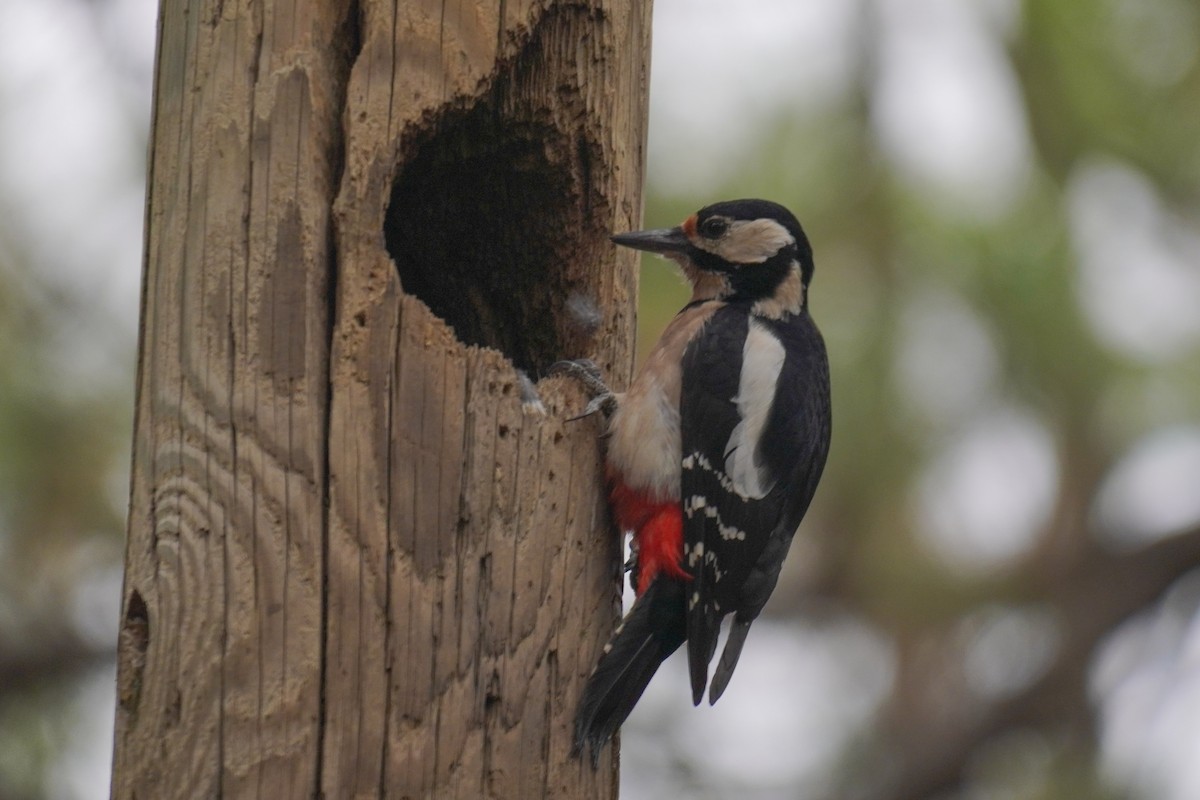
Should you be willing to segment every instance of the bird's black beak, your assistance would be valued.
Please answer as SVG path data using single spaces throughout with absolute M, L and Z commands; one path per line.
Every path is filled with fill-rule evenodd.
M 615 244 L 639 250 L 656 253 L 667 254 L 682 252 L 689 246 L 689 239 L 681 227 L 674 228 L 638 231 L 613 235 L 611 239 Z

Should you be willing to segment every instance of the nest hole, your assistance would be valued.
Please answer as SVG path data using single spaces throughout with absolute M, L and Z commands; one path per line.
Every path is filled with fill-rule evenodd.
M 446 106 L 406 136 L 383 227 L 386 247 L 397 268 L 403 290 L 421 299 L 464 343 L 498 349 L 520 368 L 539 376 L 554 361 L 586 355 L 591 336 L 602 326 L 595 289 L 608 245 L 604 219 L 605 200 L 594 186 L 594 173 L 603 156 L 582 130 L 584 113 L 553 114 L 530 99 L 545 94 L 536 85 L 561 71 L 547 45 L 579 22 L 578 15 L 559 14 L 543 20 L 519 54 L 500 69 L 485 92 L 468 103 Z M 577 92 L 559 93 L 553 101 L 558 111 L 582 102 Z

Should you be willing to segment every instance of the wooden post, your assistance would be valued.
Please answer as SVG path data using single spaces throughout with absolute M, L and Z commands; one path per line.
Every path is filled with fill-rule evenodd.
M 481 0 L 164 0 L 160 15 L 130 519 L 120 645 L 113 795 L 120 798 L 233 797 L 613 797 L 616 792 L 616 757 L 597 770 L 569 756 L 571 719 L 583 682 L 615 619 L 617 546 L 607 526 L 594 421 L 564 422 L 584 401 L 573 387 L 554 380 L 537 384 L 548 413 L 524 406 L 518 367 L 536 378 L 556 359 L 591 355 L 619 387 L 632 367 L 634 260 L 614 253 L 606 235 L 639 223 L 648 73 L 649 2 Z

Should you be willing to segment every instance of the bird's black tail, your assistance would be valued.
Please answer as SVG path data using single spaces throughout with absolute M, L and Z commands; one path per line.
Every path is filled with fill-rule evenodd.
M 593 766 L 598 765 L 600 751 L 628 716 L 661 663 L 683 644 L 686 637 L 684 584 L 660 577 L 654 581 L 637 601 L 617 629 L 587 682 L 576 717 L 575 732 L 575 751 L 581 752 L 590 747 Z

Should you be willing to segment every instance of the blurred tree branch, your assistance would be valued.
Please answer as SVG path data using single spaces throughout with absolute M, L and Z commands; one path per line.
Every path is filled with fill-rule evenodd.
M 63 634 L 41 645 L 21 651 L 1 652 L 0 658 L 0 697 L 21 695 L 39 685 L 61 681 L 78 675 L 103 664 L 114 660 L 116 653 L 115 644 L 99 647 L 70 634 Z
M 1096 730 L 1087 694 L 1088 666 L 1098 644 L 1121 623 L 1151 605 L 1173 582 L 1200 564 L 1200 525 L 1134 550 L 1116 553 L 1087 536 L 1071 566 L 1057 575 L 1040 574 L 1030 600 L 1052 611 L 1062 638 L 1053 664 L 1023 691 L 1001 702 L 989 703 L 954 697 L 945 685 L 947 675 L 962 671 L 960 664 L 941 664 L 931 669 L 923 655 L 933 649 L 944 659 L 955 659 L 961 654 L 948 643 L 955 633 L 944 631 L 937 635 L 938 644 L 931 648 L 927 634 L 902 644 L 900 682 L 889 717 L 889 761 L 897 769 L 892 779 L 866 795 L 874 800 L 926 798 L 962 785 L 971 759 L 981 745 L 1006 731 L 1031 728 L 1067 736 L 1072 743 L 1089 750 Z

